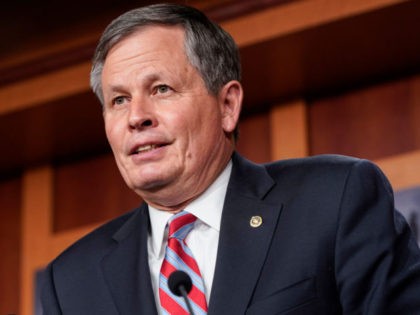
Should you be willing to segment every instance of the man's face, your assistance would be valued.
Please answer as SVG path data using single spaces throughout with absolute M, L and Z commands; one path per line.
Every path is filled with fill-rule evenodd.
M 227 134 L 233 131 L 238 118 L 242 92 L 240 85 L 236 82 L 226 85 L 217 96 L 210 94 L 197 70 L 189 63 L 184 48 L 184 30 L 178 27 L 149 26 L 125 38 L 111 49 L 105 61 L 102 76 L 102 82 L 104 98 L 104 117 L 106 133 L 120 171 L 127 184 L 150 204 L 162 209 L 175 210 L 189 202 L 203 192 L 225 166 L 233 150 L 233 146 Z

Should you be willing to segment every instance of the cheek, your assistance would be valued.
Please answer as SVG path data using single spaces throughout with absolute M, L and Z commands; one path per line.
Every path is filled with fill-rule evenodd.
M 112 148 L 114 148 L 118 147 L 118 144 L 122 144 L 121 133 L 121 129 L 114 119 L 108 118 L 107 117 L 104 121 L 105 127 L 105 133 L 109 143 L 110 144 Z
M 194 129 L 191 129 L 190 136 L 190 145 L 194 148 L 196 152 L 199 156 L 206 155 L 210 152 L 214 151 L 218 144 L 221 140 L 223 133 L 221 125 L 220 120 L 216 115 L 210 115 L 206 114 L 195 121 L 194 125 Z
M 109 143 L 112 148 L 114 149 L 114 144 L 117 142 L 114 140 L 115 136 L 113 130 L 114 129 L 112 129 L 108 126 L 106 126 L 105 129 L 106 136 Z
M 120 162 L 122 162 L 121 156 L 122 148 L 122 143 L 121 138 L 117 135 L 119 134 L 117 128 L 112 124 L 111 124 L 109 120 L 105 120 L 105 134 L 108 142 L 113 154 L 114 158 L 117 163 L 117 164 L 120 169 Z

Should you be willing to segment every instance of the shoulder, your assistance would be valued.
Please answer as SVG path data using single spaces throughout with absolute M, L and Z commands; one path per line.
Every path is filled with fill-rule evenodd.
M 376 164 L 369 160 L 348 156 L 328 154 L 330 155 L 320 155 L 302 158 L 282 160 L 269 163 L 263 165 L 270 177 L 277 183 L 276 189 L 291 193 L 296 191 L 302 196 L 312 195 L 327 198 L 340 197 L 347 191 L 354 191 L 361 195 L 372 194 L 376 195 L 380 191 L 392 198 L 393 193 L 392 188 L 388 180 L 382 171 Z
M 232 177 L 242 183 L 246 182 L 252 179 L 270 178 L 270 183 L 274 182 L 278 185 L 284 185 L 288 186 L 297 184 L 301 185 L 305 184 L 327 186 L 331 187 L 335 182 L 344 185 L 349 177 L 359 177 L 362 179 L 371 179 L 378 180 L 384 184 L 388 185 L 388 181 L 380 169 L 371 161 L 350 156 L 331 154 L 317 155 L 301 158 L 285 159 L 262 164 L 253 163 L 240 155 L 236 153 L 233 157 L 234 166 Z
M 346 168 L 350 167 L 355 164 L 364 162 L 371 163 L 370 161 L 350 156 L 341 155 L 333 154 L 323 154 L 300 158 L 296 158 L 280 160 L 263 164 L 269 170 L 273 170 L 281 168 L 287 169 L 288 168 L 299 168 L 304 167 L 305 169 L 334 168 Z
M 286 174 L 290 175 L 295 173 L 295 176 L 315 177 L 322 176 L 324 179 L 329 178 L 345 178 L 351 174 L 363 174 L 367 176 L 377 176 L 385 178 L 381 170 L 372 161 L 355 157 L 335 154 L 326 154 L 300 158 L 281 160 L 269 163 L 263 164 L 269 174 L 275 176 L 280 174 L 283 176 Z
M 104 224 L 95 229 L 75 242 L 54 259 L 51 264 L 57 265 L 66 264 L 76 264 L 76 265 L 99 260 L 113 247 L 116 242 L 116 237 L 125 229 L 127 229 L 127 225 L 130 225 L 130 222 L 134 220 L 141 208 L 139 208 L 124 214 Z

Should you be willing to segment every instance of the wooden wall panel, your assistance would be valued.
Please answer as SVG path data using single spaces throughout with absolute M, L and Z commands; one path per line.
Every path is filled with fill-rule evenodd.
M 308 156 L 307 114 L 306 103 L 302 100 L 296 100 L 294 101 L 273 107 L 270 113 L 271 139 L 271 145 L 272 159 L 275 160 Z
M 420 150 L 416 150 L 408 153 L 385 158 L 384 159 L 376 160 L 375 162 L 382 170 L 389 179 L 394 190 L 398 190 L 410 188 L 420 186 Z
M 20 272 L 19 268 L 20 258 L 21 230 L 20 226 L 21 216 L 21 179 L 8 179 L 0 182 L 0 251 L 1 255 L 0 264 L 0 314 L 19 314 L 19 294 Z
M 52 168 L 48 166 L 42 166 L 25 171 L 22 177 L 22 212 L 21 227 L 22 231 L 21 236 L 21 252 L 20 273 L 21 277 L 20 286 L 20 310 L 22 315 L 29 315 L 34 313 L 35 287 L 36 289 L 35 278 L 36 273 L 45 266 L 51 250 L 49 239 L 52 223 L 51 215 L 52 211 Z
M 270 138 L 270 118 L 268 112 L 246 117 L 239 122 L 239 139 L 237 147 L 238 152 L 247 158 L 255 162 L 260 163 L 271 161 Z
M 127 187 L 120 174 L 115 163 L 113 156 L 110 154 L 101 156 L 75 163 L 59 166 L 55 169 L 54 192 L 54 231 L 61 231 L 108 220 L 128 211 L 139 205 L 142 200 Z
M 351 155 L 371 159 L 377 159 L 411 151 L 420 148 L 420 76 L 416 76 L 354 91 L 333 97 L 317 100 L 310 103 L 309 110 L 309 116 L 310 154 L 331 153 L 337 153 Z

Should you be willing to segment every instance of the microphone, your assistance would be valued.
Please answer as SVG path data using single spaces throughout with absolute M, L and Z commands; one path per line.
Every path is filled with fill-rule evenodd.
M 177 270 L 170 274 L 170 275 L 168 279 L 168 285 L 170 290 L 174 295 L 178 296 L 182 296 L 187 306 L 188 310 L 191 315 L 194 315 L 189 299 L 187 295 L 191 290 L 192 288 L 192 281 L 189 275 L 185 272 L 180 270 Z

